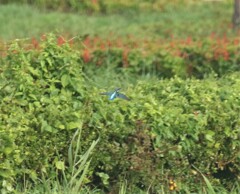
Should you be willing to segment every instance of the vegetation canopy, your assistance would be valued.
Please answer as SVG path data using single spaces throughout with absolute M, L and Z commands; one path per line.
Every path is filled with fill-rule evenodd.
M 122 0 L 40 1 L 10 1 L 1 1 L 0 12 L 0 106 L 0 192 L 4 194 L 16 193 L 33 194 L 82 194 L 105 193 L 118 194 L 195 193 L 204 194 L 208 193 L 235 194 L 240 193 L 239 179 L 240 169 L 240 96 L 240 44 L 239 31 L 231 25 L 231 15 L 234 7 L 230 1 L 194 1 L 186 0 L 162 1 L 158 0 L 150 1 L 138 0 L 130 1 Z
M 224 183 L 231 189 L 234 178 L 236 181 L 239 173 L 239 108 L 240 100 L 239 96 L 240 84 L 239 73 L 231 73 L 220 78 L 210 77 L 203 80 L 174 77 L 170 79 L 137 82 L 135 86 L 131 85 L 124 90 L 132 100 L 126 101 L 119 99 L 112 102 L 98 94 L 104 88 L 98 88 L 89 74 L 81 69 L 85 64 L 79 52 L 72 49 L 68 43 L 58 46 L 54 35 L 48 35 L 46 40 L 42 41 L 38 50 L 26 50 L 20 47 L 17 42 L 11 44 L 5 57 L 1 58 L 1 141 L 2 147 L 0 176 L 2 180 L 12 185 L 26 178 L 35 182 L 44 174 L 52 176 L 56 176 L 58 172 L 53 169 L 59 169 L 59 161 L 63 161 L 64 167 L 69 168 L 69 164 L 66 160 L 71 137 L 78 127 L 82 128 L 82 151 L 86 151 L 93 141 L 100 137 L 98 152 L 94 152 L 87 181 L 97 184 L 101 183 L 104 188 L 108 188 L 117 180 L 128 179 L 131 184 L 145 186 L 152 185 L 152 189 L 156 190 L 160 189 L 159 184 L 168 184 L 167 180 L 171 177 L 176 181 L 182 184 L 187 184 L 194 190 L 201 177 L 192 166 L 197 166 L 200 171 L 206 175 L 217 184 Z

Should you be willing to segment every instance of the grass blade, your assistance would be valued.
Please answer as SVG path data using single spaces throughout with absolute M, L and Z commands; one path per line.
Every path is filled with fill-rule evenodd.
M 216 193 L 213 188 L 212 184 L 210 182 L 207 178 L 207 177 L 202 174 L 200 170 L 193 165 L 192 165 L 202 176 L 206 184 L 209 191 L 208 193 L 211 194 L 216 194 Z

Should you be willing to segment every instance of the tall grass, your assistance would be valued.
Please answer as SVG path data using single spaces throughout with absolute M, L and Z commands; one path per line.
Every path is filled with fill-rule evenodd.
M 85 153 L 81 153 L 81 127 L 79 127 L 74 134 L 69 147 L 68 152 L 68 160 L 69 161 L 65 162 L 61 162 L 61 158 L 59 158 L 59 162 L 55 170 L 60 171 L 58 177 L 56 172 L 54 177 L 46 177 L 43 173 L 40 182 L 42 184 L 32 185 L 27 182 L 23 184 L 23 189 L 19 185 L 18 189 L 23 191 L 23 193 L 28 194 L 57 194 L 88 194 L 86 193 L 92 194 L 100 191 L 96 189 L 90 189 L 84 185 L 86 183 L 89 166 L 91 162 L 91 155 L 95 147 L 98 143 L 100 139 L 94 140 L 88 149 Z M 62 174 L 63 179 L 59 178 Z M 65 166 L 66 163 L 69 165 Z

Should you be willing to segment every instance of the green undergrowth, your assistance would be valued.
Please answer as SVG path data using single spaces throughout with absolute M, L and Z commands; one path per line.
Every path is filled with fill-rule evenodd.
M 56 184 L 67 184 L 73 180 L 82 180 L 77 183 L 79 190 L 87 187 L 92 189 L 99 188 L 105 193 L 110 192 L 116 193 L 127 189 L 128 193 L 139 193 L 139 190 L 151 193 L 164 192 L 168 193 L 173 187 L 174 192 L 187 192 L 192 193 L 209 189 L 217 192 L 217 188 L 223 188 L 228 191 L 236 190 L 239 177 L 239 158 L 240 100 L 239 96 L 240 88 L 239 71 L 232 72 L 219 77 L 209 74 L 207 78 L 200 80 L 193 77 L 184 79 L 176 76 L 166 79 L 143 78 L 134 82 L 121 78 L 122 72 L 117 72 L 101 77 L 109 82 L 107 87 L 99 80 L 94 79 L 94 73 L 87 74 L 79 51 L 73 49 L 67 44 L 57 45 L 55 36 L 49 35 L 47 39 L 41 43 L 39 50 L 26 50 L 19 46 L 18 41 L 12 44 L 5 56 L 1 58 L 0 75 L 0 135 L 1 150 L 0 181 L 5 184 L 0 185 L 1 189 L 6 193 L 18 188 L 21 183 L 28 182 L 33 185 L 38 185 L 45 180 L 46 188 L 52 187 Z M 100 92 L 114 89 L 122 86 L 122 92 L 132 99 L 127 101 L 120 99 L 109 101 L 106 96 L 100 96 Z M 78 129 L 81 129 L 81 145 L 72 142 Z M 79 150 L 79 154 L 71 154 L 71 146 Z M 83 159 L 91 148 L 91 158 Z M 82 170 L 75 169 L 73 174 L 73 169 L 79 167 L 83 163 Z M 121 184 L 127 179 L 126 189 Z M 86 161 L 73 163 L 74 156 L 78 156 L 75 161 Z M 169 186 L 173 181 L 176 186 Z M 53 177 L 52 182 L 46 181 Z M 97 141 L 95 148 L 91 147 Z

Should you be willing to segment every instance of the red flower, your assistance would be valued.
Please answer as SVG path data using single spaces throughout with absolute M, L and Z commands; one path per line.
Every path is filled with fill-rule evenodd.
M 93 41 L 94 45 L 97 45 L 99 43 L 100 39 L 100 38 L 96 36 L 97 37 L 94 37 Z
M 90 47 L 90 43 L 91 41 L 88 35 L 83 42 L 83 43 L 86 47 Z
M 113 45 L 112 44 L 110 40 L 107 40 L 107 44 L 109 48 Z
M 191 37 L 187 37 L 186 41 L 186 45 L 190 45 L 192 42 L 192 38 Z
M 33 37 L 31 41 L 32 44 L 34 49 L 38 49 L 39 47 L 39 43 L 36 39 L 36 38 Z
M 129 50 L 128 49 L 124 49 L 123 53 L 122 53 L 123 67 L 128 67 L 128 63 L 129 65 L 128 60 L 128 56 Z
M 222 54 L 225 61 L 226 59 L 226 61 L 229 60 L 229 52 L 226 50 L 224 50 Z
M 57 40 L 57 45 L 60 46 L 66 43 L 66 42 L 62 36 L 59 36 Z
M 240 41 L 238 40 L 240 39 L 234 39 L 233 43 L 234 41 L 234 45 L 239 46 Z
M 90 51 L 87 49 L 86 48 L 83 52 L 83 55 L 82 56 L 85 63 L 88 63 L 91 59 Z
M 105 44 L 103 43 L 102 42 L 100 46 L 101 50 L 105 50 Z

